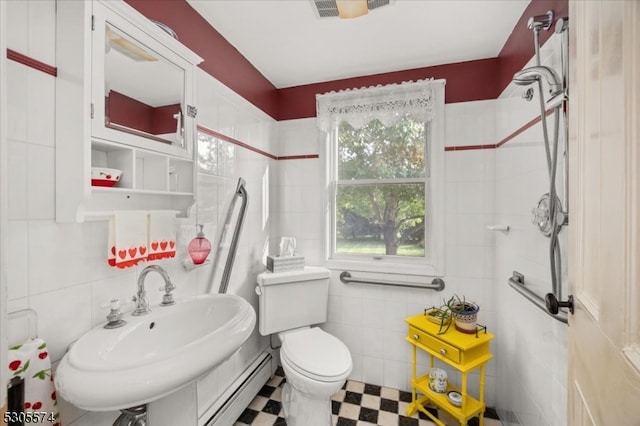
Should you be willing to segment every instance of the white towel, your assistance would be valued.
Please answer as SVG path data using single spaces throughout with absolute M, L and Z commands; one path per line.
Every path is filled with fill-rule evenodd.
M 9 377 L 21 376 L 24 380 L 24 411 L 42 412 L 46 413 L 46 418 L 39 417 L 39 423 L 57 426 L 61 425 L 58 411 L 56 394 L 51 369 L 51 363 L 46 344 L 42 339 L 37 338 L 29 340 L 22 345 L 11 347 L 8 352 L 8 359 Z
M 175 257 L 176 251 L 176 228 L 175 211 L 157 210 L 159 211 L 150 211 L 148 215 L 148 247 L 149 249 L 148 260 L 156 260 Z
M 148 241 L 148 216 L 146 211 L 116 211 L 110 219 L 109 224 L 108 261 L 110 266 L 121 268 L 131 267 L 146 259 L 149 254 Z

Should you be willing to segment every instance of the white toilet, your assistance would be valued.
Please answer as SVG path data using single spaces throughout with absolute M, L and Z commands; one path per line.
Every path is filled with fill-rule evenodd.
M 331 396 L 343 386 L 352 369 L 352 360 L 348 349 L 342 341 L 319 328 L 312 326 L 326 322 L 327 316 L 329 270 L 318 267 L 305 267 L 304 270 L 274 273 L 266 272 L 257 276 L 259 300 L 259 332 L 264 336 L 277 333 L 282 343 L 280 350 L 280 360 L 285 373 L 286 381 L 282 393 L 282 402 L 288 426 L 326 426 L 332 424 L 331 413 Z

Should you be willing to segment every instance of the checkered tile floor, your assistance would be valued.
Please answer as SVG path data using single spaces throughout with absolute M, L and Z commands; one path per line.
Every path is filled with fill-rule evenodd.
M 411 417 L 405 416 L 407 406 L 411 401 L 411 393 L 398 390 L 349 380 L 332 398 L 333 426 L 362 426 L 374 424 L 381 426 L 431 426 L 435 424 L 422 413 L 418 413 Z M 280 366 L 274 375 L 258 394 L 237 420 L 235 426 L 249 425 L 256 426 L 287 426 L 281 405 L 281 390 L 285 380 L 283 371 Z M 458 422 L 445 413 L 434 408 L 428 410 L 448 426 L 459 426 Z M 485 426 L 502 426 L 495 411 L 488 407 L 485 413 Z M 478 426 L 478 419 L 474 418 L 467 424 L 471 426 Z

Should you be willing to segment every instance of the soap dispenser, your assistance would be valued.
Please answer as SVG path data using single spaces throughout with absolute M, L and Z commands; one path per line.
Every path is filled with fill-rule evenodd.
M 188 251 L 191 258 L 194 264 L 197 265 L 204 263 L 211 250 L 211 245 L 209 241 L 205 236 L 203 230 L 203 225 L 196 225 L 199 229 L 196 237 L 189 243 L 188 247 Z

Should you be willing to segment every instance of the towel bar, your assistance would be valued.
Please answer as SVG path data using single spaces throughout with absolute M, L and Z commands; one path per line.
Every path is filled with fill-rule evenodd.
M 103 211 L 88 211 L 84 213 L 84 221 L 107 221 L 114 215 L 115 211 L 113 210 L 105 210 Z M 178 210 L 173 210 L 176 214 L 177 218 L 181 212 Z M 147 210 L 145 209 L 138 209 L 141 210 Z
M 363 279 L 352 278 L 351 273 L 344 271 L 340 274 L 340 280 L 344 283 L 359 283 L 364 284 L 385 285 L 402 287 L 426 289 L 441 291 L 445 288 L 445 282 L 440 278 L 434 278 L 431 283 L 423 284 L 400 282 L 383 280 Z

